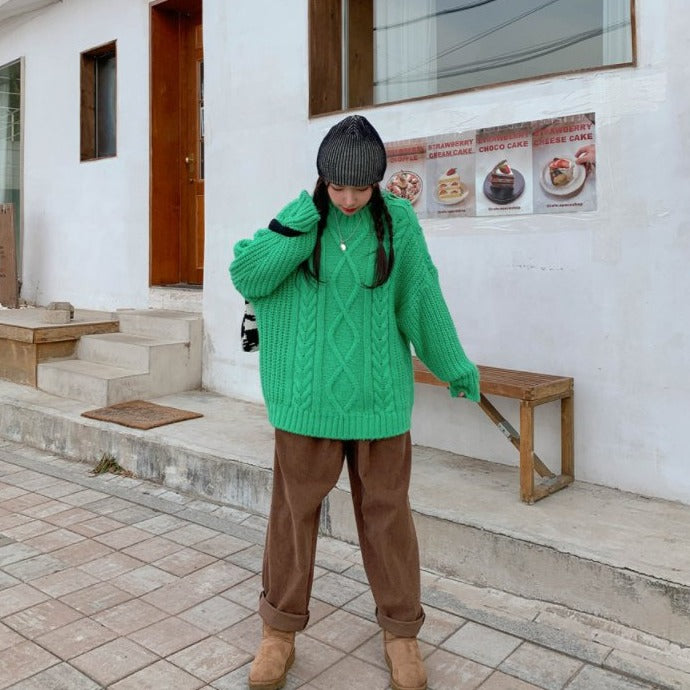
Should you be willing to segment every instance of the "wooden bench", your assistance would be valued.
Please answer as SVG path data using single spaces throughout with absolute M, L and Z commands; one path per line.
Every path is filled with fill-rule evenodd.
M 574 419 L 574 378 L 497 368 L 480 365 L 480 407 L 520 453 L 520 494 L 522 501 L 530 504 L 565 487 L 574 480 L 574 448 L 573 441 Z M 534 451 L 534 411 L 537 406 L 560 400 L 561 414 L 561 466 L 559 475 L 552 473 Z M 520 404 L 519 433 L 488 400 L 487 395 L 499 396 L 519 400 Z M 416 356 L 413 360 L 415 382 L 441 386 L 448 388 L 448 384 L 436 378 Z M 535 484 L 535 470 L 543 480 Z

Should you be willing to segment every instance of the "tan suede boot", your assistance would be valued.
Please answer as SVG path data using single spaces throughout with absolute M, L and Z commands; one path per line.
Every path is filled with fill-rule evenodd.
M 389 632 L 384 630 L 384 645 L 385 659 L 391 674 L 391 687 L 395 690 L 427 690 L 427 675 L 416 638 L 412 637 L 398 637 Z
M 258 651 L 251 665 L 249 676 L 249 689 L 254 690 L 277 690 L 284 686 L 288 670 L 292 666 L 295 656 L 294 642 L 296 633 L 280 631 L 264 623 L 263 628 L 263 637 Z

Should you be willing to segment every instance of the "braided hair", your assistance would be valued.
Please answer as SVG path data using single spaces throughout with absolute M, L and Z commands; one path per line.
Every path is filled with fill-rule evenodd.
M 372 195 L 369 204 L 374 224 L 374 228 L 377 240 L 374 284 L 366 287 L 372 289 L 384 284 L 390 276 L 394 261 L 393 236 L 393 223 L 389 212 L 386 206 L 378 184 L 373 184 Z M 320 217 L 317 228 L 317 236 L 312 256 L 301 265 L 302 271 L 309 277 L 320 282 L 321 240 L 327 221 L 330 205 L 330 199 L 328 193 L 328 182 L 322 177 L 318 177 L 313 194 L 313 200 Z M 385 248 L 387 238 L 388 252 Z

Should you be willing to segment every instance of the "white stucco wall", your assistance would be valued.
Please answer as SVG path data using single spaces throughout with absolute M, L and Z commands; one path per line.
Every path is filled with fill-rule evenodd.
M 481 363 L 575 376 L 576 385 L 576 475 L 580 479 L 690 503 L 690 477 L 686 469 L 685 416 L 690 407 L 690 308 L 688 157 L 689 66 L 684 58 L 690 22 L 684 0 L 637 0 L 638 67 L 543 80 L 363 110 L 388 141 L 591 111 L 597 113 L 598 212 L 422 222 L 467 353 Z M 205 385 L 226 394 L 260 401 L 256 355 L 242 354 L 237 337 L 243 302 L 233 290 L 226 273 L 233 243 L 262 225 L 303 187 L 312 188 L 315 178 L 314 156 L 322 136 L 341 114 L 308 121 L 306 1 L 238 3 L 206 0 L 204 21 L 207 62 L 207 142 L 208 150 L 206 270 L 204 300 L 206 339 Z M 464 401 L 451 401 L 442 390 L 419 386 L 412 434 L 419 443 L 513 464 L 518 461 L 514 450 L 477 408 Z M 537 448 L 545 460 L 557 452 L 558 409 L 539 408 Z M 517 407 L 499 399 L 495 402 L 517 423 Z
M 689 155 L 690 66 L 685 58 L 690 21 L 685 0 L 637 0 L 638 67 L 543 80 L 363 110 L 388 141 L 591 111 L 596 112 L 598 212 L 422 222 L 467 353 L 480 363 L 574 375 L 576 388 L 576 476 L 580 479 L 690 503 L 690 475 L 686 469 L 685 416 L 690 407 L 690 308 L 690 223 L 687 162 Z M 149 221 L 149 6 L 147 0 L 65 0 L 22 22 L 0 28 L 0 64 L 25 57 L 23 296 L 39 303 L 66 299 L 83 308 L 135 307 L 148 305 Z M 227 271 L 234 242 L 265 225 L 284 203 L 315 183 L 315 153 L 325 132 L 341 115 L 308 119 L 307 0 L 239 2 L 204 0 L 206 95 L 206 246 L 204 299 L 205 341 L 204 386 L 223 394 L 257 401 L 261 399 L 256 355 L 243 354 L 238 344 L 242 301 L 232 288 Z M 466 401 L 450 400 L 442 389 L 419 386 L 412 431 L 416 442 L 516 465 L 516 453 L 477 408 Z M 90 163 L 79 163 L 79 52 L 113 40 L 118 42 L 118 157 Z M 538 411 L 537 450 L 547 461 L 557 453 L 558 410 L 548 406 Z M 518 407 L 499 398 L 496 402 L 516 424 Z
M 144 0 L 109 2 L 86 0 L 68 0 L 0 27 L 0 65 L 21 57 L 25 58 L 24 105 L 24 172 L 22 297 L 41 305 L 53 301 L 68 301 L 81 308 L 105 309 L 148 305 L 149 255 L 149 106 L 148 3 Z M 117 158 L 80 163 L 80 52 L 117 40 L 117 115 L 118 121 Z

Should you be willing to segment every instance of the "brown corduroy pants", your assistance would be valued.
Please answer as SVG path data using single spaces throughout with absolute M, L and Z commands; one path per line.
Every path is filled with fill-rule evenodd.
M 397 636 L 415 637 L 425 619 L 420 600 L 420 565 L 417 539 L 408 497 L 411 468 L 411 442 L 409 433 L 389 438 L 367 441 L 342 441 L 309 437 L 276 430 L 272 501 L 263 560 L 263 591 L 260 599 L 259 612 L 264 621 L 279 630 L 298 631 L 307 626 L 322 501 L 335 485 L 347 459 L 353 505 L 364 566 L 376 605 L 376 615 L 380 626 Z

